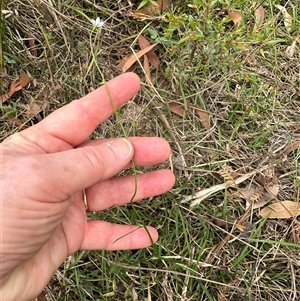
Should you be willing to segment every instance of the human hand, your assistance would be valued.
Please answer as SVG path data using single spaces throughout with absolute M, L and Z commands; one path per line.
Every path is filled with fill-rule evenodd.
M 1 205 L 0 292 L 1 300 L 32 300 L 43 290 L 57 269 L 69 255 L 80 249 L 91 250 L 115 250 L 134 249 L 146 247 L 157 241 L 158 235 L 155 229 L 151 227 L 146 229 L 131 225 L 117 225 L 102 221 L 87 221 L 82 191 L 85 189 L 90 211 L 98 211 L 130 202 L 134 189 L 134 176 L 114 177 L 117 173 L 130 166 L 131 159 L 134 158 L 136 165 L 152 165 L 166 160 L 170 154 L 170 145 L 162 138 L 143 138 L 133 137 L 128 140 L 119 138 L 106 140 L 86 141 L 97 125 L 107 119 L 113 112 L 106 88 L 103 86 L 81 99 L 77 100 L 54 112 L 38 124 L 11 136 L 1 144 Z M 163 193 L 172 187 L 175 178 L 170 170 L 161 170 L 137 176 L 137 192 L 134 201 Z M 140 84 L 139 79 L 134 73 L 128 73 L 111 80 L 107 84 L 115 105 L 119 107 L 131 98 L 138 91 Z

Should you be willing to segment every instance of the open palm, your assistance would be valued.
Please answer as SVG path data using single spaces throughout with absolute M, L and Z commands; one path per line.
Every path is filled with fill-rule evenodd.
M 110 99 L 107 94 L 107 86 L 117 108 L 130 99 L 139 90 L 139 80 L 136 75 L 129 73 L 111 80 L 106 87 L 101 87 L 88 95 L 54 112 L 38 124 L 5 140 L 1 145 L 1 206 L 0 295 L 3 300 L 31 300 L 39 294 L 66 257 L 79 249 L 94 250 L 98 249 L 111 250 L 134 249 L 148 246 L 158 238 L 156 230 L 149 226 L 147 230 L 133 225 L 117 225 L 102 221 L 87 221 L 83 195 L 85 189 L 90 211 L 98 211 L 128 203 L 134 193 L 134 180 L 133 176 L 115 177 L 122 169 L 129 167 L 132 157 L 137 165 L 151 165 L 165 160 L 170 154 L 170 146 L 164 139 L 133 137 L 128 140 L 119 138 L 106 140 L 86 141 L 97 125 L 107 119 L 113 112 Z M 171 188 L 174 182 L 174 175 L 168 169 L 138 175 L 138 188 L 135 201 L 164 192 Z

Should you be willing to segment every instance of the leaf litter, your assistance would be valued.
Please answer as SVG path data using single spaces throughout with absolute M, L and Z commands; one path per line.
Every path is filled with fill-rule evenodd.
M 283 201 L 275 203 L 274 203 L 264 208 L 260 211 L 260 215 L 264 218 L 275 219 L 285 219 L 299 216 L 300 214 L 300 204 L 294 201 Z
M 228 11 L 228 14 L 231 18 L 234 24 L 234 25 L 239 26 L 240 26 L 243 20 L 243 16 L 241 12 L 242 11 L 234 10 L 230 10 L 232 11 Z
M 155 43 L 141 50 L 136 53 L 131 54 L 124 64 L 122 68 L 122 73 L 124 73 L 136 62 L 142 57 L 149 52 L 153 50 L 153 48 L 158 44 L 156 43 Z
M 141 20 L 154 18 L 154 17 L 163 13 L 168 8 L 170 4 L 170 0 L 157 0 L 156 2 L 152 2 L 150 3 L 146 6 L 134 11 L 130 13 L 130 17 L 131 16 L 136 19 L 141 19 Z
M 1 103 L 3 103 L 7 101 L 14 93 L 20 90 L 26 86 L 27 86 L 30 81 L 30 77 L 26 74 L 22 74 L 17 78 L 13 80 L 10 87 L 10 91 L 8 93 L 1 95 L 0 96 Z
M 152 50 L 151 50 L 144 55 L 147 56 L 148 59 L 150 64 L 155 68 L 158 69 L 160 62 L 158 57 L 154 51 Z M 146 48 L 151 46 L 151 45 L 148 41 L 144 36 L 140 35 L 138 38 L 138 42 L 140 47 L 142 50 Z
M 192 105 L 194 104 L 187 103 L 187 107 L 194 109 L 197 114 L 199 117 L 201 123 L 206 130 L 210 130 L 211 128 L 210 123 L 210 119 L 208 113 L 203 109 L 198 106 Z M 180 103 L 172 101 L 171 101 L 167 103 L 169 104 L 170 111 L 179 116 L 184 117 L 186 116 L 184 105 Z
M 258 31 L 262 24 L 263 24 L 264 20 L 265 11 L 263 7 L 260 5 L 255 11 L 255 21 L 254 30 L 255 32 Z

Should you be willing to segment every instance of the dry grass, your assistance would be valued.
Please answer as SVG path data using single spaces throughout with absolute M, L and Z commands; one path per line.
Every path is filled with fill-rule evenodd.
M 237 190 L 249 189 L 249 184 L 264 188 L 276 181 L 280 189 L 275 199 L 299 201 L 298 149 L 285 156 L 282 150 L 291 143 L 299 140 L 300 50 L 297 42 L 293 57 L 288 58 L 285 54 L 286 49 L 298 35 L 300 5 L 286 0 L 286 7 L 294 20 L 291 32 L 284 26 L 283 17 L 271 1 L 262 3 L 265 9 L 265 23 L 259 31 L 253 32 L 253 9 L 243 0 L 228 3 L 223 1 L 203 5 L 195 0 L 188 4 L 183 1 L 173 1 L 164 18 L 141 21 L 128 17 L 127 13 L 138 5 L 131 6 L 129 1 L 105 1 L 97 6 L 90 1 L 7 1 L 4 8 L 12 12 L 5 15 L 5 34 L 3 40 L 4 68 L 0 71 L 1 93 L 7 91 L 9 83 L 20 73 L 27 72 L 34 78 L 29 86 L 16 94 L 2 106 L 0 130 L 2 139 L 37 122 L 56 109 L 85 94 L 101 84 L 102 80 L 93 61 L 92 52 L 96 53 L 97 61 L 107 80 L 119 74 L 118 63 L 127 55 L 140 48 L 134 42 L 140 33 L 150 41 L 159 43 L 156 51 L 161 61 L 159 70 L 152 70 L 154 90 L 146 84 L 142 68 L 137 63 L 133 70 L 141 76 L 144 82 L 140 93 L 127 105 L 121 109 L 122 123 L 128 135 L 159 135 L 170 141 L 174 155 L 171 163 L 165 163 L 163 167 L 172 167 L 177 177 L 176 187 L 167 194 L 134 206 L 139 214 L 129 206 L 91 215 L 120 223 L 129 223 L 138 221 L 158 227 L 161 236 L 158 245 L 146 250 L 122 252 L 81 252 L 67 259 L 45 291 L 48 300 L 159 300 L 163 301 L 188 300 L 299 300 L 300 259 L 299 254 L 300 227 L 299 218 L 276 220 L 261 219 L 258 209 L 245 211 L 245 199 L 236 197 Z M 237 173 L 244 173 L 268 166 L 270 174 L 260 173 L 263 182 L 259 182 L 258 177 L 252 177 L 235 189 L 227 189 L 205 199 L 197 207 L 190 208 L 188 203 L 181 204 L 183 197 L 224 182 L 218 171 L 226 164 Z M 204 109 L 210 114 L 211 130 L 204 129 L 195 111 L 191 108 L 184 119 L 173 114 L 167 105 L 170 100 L 184 104 L 191 103 Z M 112 117 L 95 131 L 93 138 L 120 136 L 122 132 L 116 118 Z M 244 22 L 241 28 L 234 27 L 227 18 L 227 9 L 243 10 Z M 99 16 L 106 22 L 101 32 L 91 33 L 91 19 Z M 33 38 L 36 44 L 37 57 L 30 52 L 28 41 Z

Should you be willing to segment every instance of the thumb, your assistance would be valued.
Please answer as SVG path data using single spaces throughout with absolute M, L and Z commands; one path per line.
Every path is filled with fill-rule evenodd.
M 125 168 L 133 157 L 133 147 L 129 140 L 122 138 L 117 138 L 98 145 L 87 146 L 58 153 L 43 155 L 46 156 L 45 161 L 43 161 L 44 169 L 43 174 L 46 173 L 49 178 L 48 181 L 51 194 L 60 200 L 64 200 L 75 193 L 93 185 L 98 182 L 111 178 Z M 43 176 L 43 180 L 45 181 L 45 177 Z

